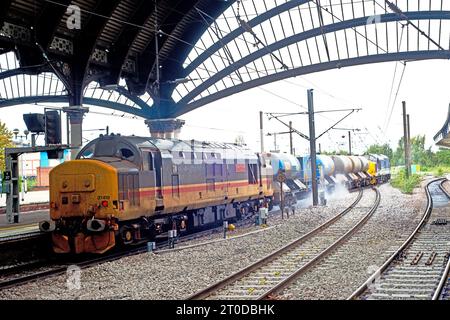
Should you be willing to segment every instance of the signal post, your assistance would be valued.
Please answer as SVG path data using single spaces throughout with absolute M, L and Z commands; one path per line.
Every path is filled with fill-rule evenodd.
M 67 132 L 68 144 L 71 148 L 71 159 L 75 159 L 80 147 L 82 146 L 82 127 L 84 114 L 90 111 L 87 107 L 77 106 L 64 107 L 63 110 L 68 116 L 67 128 Z

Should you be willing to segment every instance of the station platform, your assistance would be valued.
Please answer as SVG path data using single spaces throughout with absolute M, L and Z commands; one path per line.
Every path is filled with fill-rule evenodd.
M 25 204 L 44 203 L 48 203 L 49 201 L 49 192 L 48 190 L 45 190 L 41 191 L 30 191 L 24 194 L 23 200 L 21 199 L 20 198 L 20 203 L 21 205 Z M 4 194 L 0 194 L 0 207 L 2 207 L 6 206 L 6 195 Z
M 43 220 L 49 220 L 49 210 L 38 210 L 40 211 L 25 212 L 20 214 L 18 224 L 8 224 L 7 218 L 5 214 L 0 214 L 0 242 L 4 238 L 11 238 L 9 237 L 24 235 L 39 232 L 39 222 Z

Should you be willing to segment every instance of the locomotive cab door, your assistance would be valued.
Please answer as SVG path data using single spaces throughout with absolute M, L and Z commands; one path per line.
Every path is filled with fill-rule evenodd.
M 156 193 L 156 197 L 157 199 L 161 199 L 163 198 L 162 187 L 162 159 L 160 151 L 157 151 L 152 153 L 154 160 L 155 181 Z

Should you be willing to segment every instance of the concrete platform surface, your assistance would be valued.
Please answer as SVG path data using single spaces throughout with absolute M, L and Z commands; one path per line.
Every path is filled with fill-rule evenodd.
M 21 213 L 19 217 L 19 224 L 9 224 L 7 221 L 6 215 L 0 215 L 0 239 L 4 237 L 9 237 L 15 235 L 23 234 L 28 233 L 39 231 L 38 224 L 41 221 L 49 219 L 49 210 L 40 210 L 42 211 L 37 211 Z

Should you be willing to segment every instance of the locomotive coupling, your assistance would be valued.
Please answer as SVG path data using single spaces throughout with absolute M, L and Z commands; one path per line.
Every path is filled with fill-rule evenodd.
M 39 230 L 42 232 L 53 232 L 55 230 L 56 226 L 54 222 L 52 221 L 42 221 L 40 222 L 39 223 Z
M 106 225 L 105 221 L 96 219 L 91 219 L 87 221 L 87 225 L 86 226 L 87 230 L 94 232 L 100 232 L 105 230 L 106 229 Z

